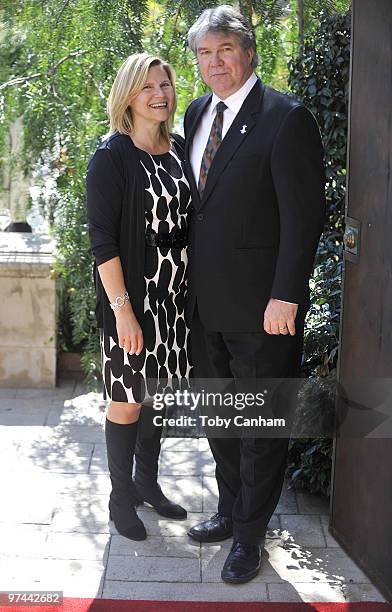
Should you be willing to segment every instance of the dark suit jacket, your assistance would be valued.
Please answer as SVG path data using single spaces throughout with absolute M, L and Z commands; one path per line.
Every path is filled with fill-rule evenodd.
M 193 210 L 190 227 L 189 264 L 189 284 L 187 314 L 188 321 L 192 319 L 196 298 L 201 321 L 210 331 L 224 331 L 253 332 L 262 330 L 264 311 L 271 297 L 308 306 L 309 302 L 308 282 L 325 215 L 323 149 L 318 126 L 312 113 L 296 100 L 264 85 L 259 79 L 248 95 L 216 154 L 209 172 L 203 197 L 200 201 L 189 158 L 190 144 L 204 110 L 211 100 L 211 94 L 193 101 L 185 114 L 185 154 L 187 171 L 192 190 Z

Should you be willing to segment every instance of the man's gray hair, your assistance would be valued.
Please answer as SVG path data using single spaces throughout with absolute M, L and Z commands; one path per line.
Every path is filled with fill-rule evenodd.
M 209 33 L 236 34 L 242 47 L 245 51 L 251 48 L 255 51 L 252 61 L 252 68 L 255 68 L 259 62 L 259 58 L 257 54 L 255 37 L 251 26 L 242 14 L 229 5 L 222 5 L 215 8 L 204 10 L 200 16 L 190 29 L 188 33 L 188 45 L 195 55 L 197 54 L 197 43 L 199 38 Z

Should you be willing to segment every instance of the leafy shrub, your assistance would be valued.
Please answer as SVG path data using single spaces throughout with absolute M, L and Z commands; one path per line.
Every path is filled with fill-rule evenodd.
M 314 113 L 319 124 L 325 149 L 327 216 L 325 226 L 316 257 L 314 273 L 311 282 L 311 304 L 307 318 L 304 341 L 303 375 L 311 377 L 308 381 L 308 400 L 300 402 L 299 410 L 302 414 L 309 410 L 318 411 L 321 405 L 328 411 L 333 410 L 334 396 L 333 391 L 325 398 L 325 384 L 322 379 L 313 377 L 326 377 L 333 387 L 336 374 L 339 334 L 345 189 L 346 185 L 346 158 L 351 16 L 349 11 L 346 15 L 336 14 L 330 16 L 321 13 L 319 27 L 305 42 L 302 54 L 291 62 L 289 82 L 291 91 Z M 299 438 L 291 442 L 287 473 L 292 483 L 314 492 L 321 492 L 328 495 L 330 490 L 332 438 Z

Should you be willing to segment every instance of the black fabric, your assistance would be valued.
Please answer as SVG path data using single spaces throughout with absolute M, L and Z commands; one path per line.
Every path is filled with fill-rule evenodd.
M 190 149 L 193 137 L 204 111 L 212 98 L 207 96 L 194 101 L 187 110 L 184 121 L 186 138 L 185 154 L 187 170 L 192 192 L 193 210 L 190 221 L 187 319 L 190 323 L 197 298 L 200 317 L 204 326 L 211 331 L 257 332 L 262 328 L 264 311 L 271 297 L 307 306 L 309 302 L 308 281 L 325 215 L 323 151 L 319 130 L 314 117 L 301 103 L 264 85 L 258 80 L 247 97 L 222 142 L 211 166 L 203 195 L 200 199 L 190 161 Z
M 138 435 L 135 450 L 135 470 L 134 479 L 136 484 L 142 487 L 153 487 L 157 485 L 159 455 L 161 447 L 161 438 L 163 426 L 154 425 L 153 418 L 158 415 L 163 416 L 165 412 L 156 410 L 151 406 L 142 406 L 140 413 Z
M 138 427 L 138 422 L 127 424 L 121 424 L 113 422 L 106 418 L 105 427 L 105 437 L 106 441 L 108 465 L 112 487 L 110 498 L 111 502 L 118 506 L 135 505 L 136 496 L 132 479 L 133 459 Z
M 158 248 L 182 248 L 186 247 L 187 243 L 187 230 L 179 227 L 174 227 L 171 231 L 165 234 L 154 233 L 146 233 L 145 240 L 147 246 Z
M 123 270 L 125 283 L 136 318 L 143 329 L 143 302 L 146 290 L 144 278 L 145 258 L 145 221 L 144 198 L 144 177 L 137 150 L 129 136 L 116 133 L 101 144 L 89 162 L 87 174 L 87 217 L 90 240 L 95 261 L 94 270 L 97 299 L 96 313 L 98 327 L 103 328 L 106 335 L 111 336 L 118 342 L 115 317 L 97 271 L 97 266 L 119 255 Z M 183 139 L 177 135 L 172 135 L 177 152 L 183 160 Z
M 209 438 L 210 447 L 216 463 L 216 476 L 219 493 L 218 513 L 233 518 L 233 537 L 244 543 L 261 542 L 268 524 L 280 497 L 285 472 L 288 444 L 288 438 L 223 438 Z M 200 322 L 196 307 L 195 316 L 191 326 L 192 342 L 195 334 L 203 334 L 202 342 L 193 343 L 193 355 L 197 376 L 201 375 L 217 379 L 234 378 L 237 387 L 241 388 L 242 380 L 256 378 L 294 378 L 299 376 L 300 370 L 304 322 L 306 309 L 300 307 L 296 318 L 296 335 L 270 335 L 263 331 L 258 333 L 243 333 L 211 332 L 204 329 Z M 279 417 L 284 416 L 286 407 L 281 405 Z M 202 367 L 202 372 L 197 369 L 199 363 Z M 201 346 L 205 353 L 200 352 Z

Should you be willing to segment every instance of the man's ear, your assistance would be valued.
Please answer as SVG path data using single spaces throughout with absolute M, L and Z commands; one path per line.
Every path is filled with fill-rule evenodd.
M 247 51 L 249 62 L 249 66 L 252 62 L 253 58 L 255 54 L 255 53 L 254 49 L 250 47 Z

